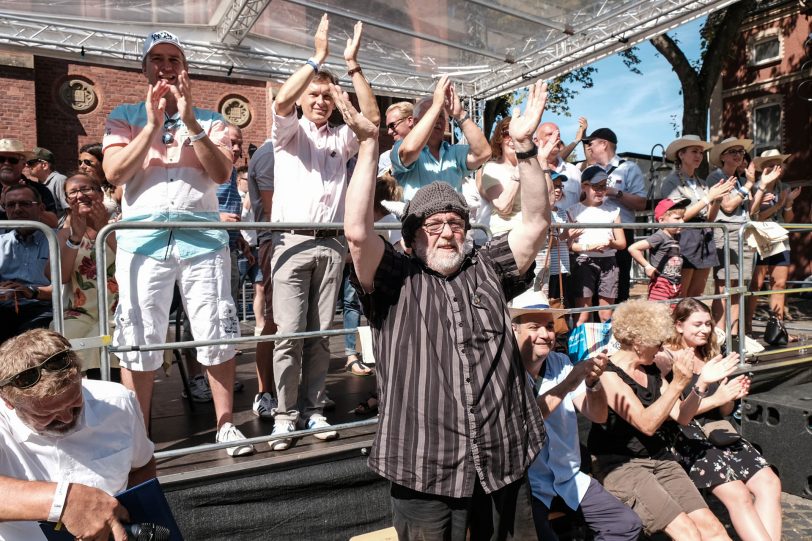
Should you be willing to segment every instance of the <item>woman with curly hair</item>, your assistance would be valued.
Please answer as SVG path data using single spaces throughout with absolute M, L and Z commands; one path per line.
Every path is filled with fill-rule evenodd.
M 608 420 L 602 424 L 593 423 L 588 442 L 589 451 L 596 456 L 596 474 L 606 489 L 637 512 L 647 534 L 662 531 L 675 540 L 729 540 L 724 528 L 713 514 L 670 450 L 677 423 L 686 424 L 692 419 L 708 386 L 723 379 L 736 368 L 736 359 L 717 357 L 706 363 L 686 398 L 680 398 L 691 383 L 693 374 L 691 352 L 679 352 L 674 355 L 672 382 L 665 381 L 654 361 L 664 342 L 671 337 L 673 326 L 669 309 L 666 305 L 644 300 L 633 300 L 622 303 L 615 311 L 612 320 L 614 338 L 620 343 L 620 349 L 612 355 L 600 381 L 607 395 L 609 408 Z
M 730 426 L 723 440 L 710 432 L 708 423 L 721 421 L 733 411 L 735 401 L 747 395 L 751 381 L 743 375 L 730 380 L 724 379 L 718 384 L 710 384 L 702 398 L 692 423 L 680 428 L 674 447 L 679 461 L 697 487 L 701 489 L 708 488 L 728 508 L 734 528 L 743 541 L 778 541 L 781 537 L 781 483 L 764 458 L 750 443 L 739 437 Z M 711 312 L 706 305 L 693 299 L 684 299 L 674 308 L 673 317 L 676 332 L 667 343 L 668 352 L 687 350 L 691 355 L 693 381 L 697 381 L 702 370 L 713 359 L 719 357 L 720 350 L 716 340 Z

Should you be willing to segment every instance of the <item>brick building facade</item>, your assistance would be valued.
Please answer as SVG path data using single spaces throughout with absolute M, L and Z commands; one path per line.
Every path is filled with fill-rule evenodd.
M 794 186 L 806 186 L 794 206 L 796 223 L 812 223 L 812 76 L 812 3 L 793 0 L 773 0 L 760 3 L 744 22 L 735 42 L 731 45 L 711 105 L 711 140 L 718 141 L 730 136 L 746 137 L 755 140 L 755 155 L 766 149 L 776 148 L 790 155 L 785 168 L 784 181 Z M 799 280 L 812 274 L 812 232 L 793 235 L 791 276 Z

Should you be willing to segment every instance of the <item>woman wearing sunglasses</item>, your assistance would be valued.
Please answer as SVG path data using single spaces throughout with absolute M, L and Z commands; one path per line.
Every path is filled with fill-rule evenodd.
M 95 243 L 98 232 L 109 221 L 109 212 L 104 203 L 104 192 L 96 176 L 80 172 L 69 177 L 65 183 L 66 200 L 69 206 L 66 219 L 58 234 L 61 256 L 62 282 L 68 292 L 64 312 L 64 335 L 70 339 L 98 336 L 99 312 L 97 293 L 98 288 Z M 118 287 L 114 277 L 115 265 L 115 235 L 111 234 L 106 237 L 106 267 L 104 279 L 108 294 L 108 306 L 110 321 L 118 298 Z M 97 377 L 100 362 L 98 349 L 87 349 L 77 353 L 81 359 L 83 371 L 90 371 L 89 377 Z

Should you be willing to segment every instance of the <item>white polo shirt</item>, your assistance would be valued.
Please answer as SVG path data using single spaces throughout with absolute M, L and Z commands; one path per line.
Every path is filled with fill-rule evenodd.
M 0 402 L 0 475 L 18 479 L 56 482 L 61 479 L 98 488 L 114 496 L 126 488 L 130 470 L 145 466 L 153 456 L 154 446 L 147 436 L 142 415 L 134 393 L 114 382 L 82 380 L 84 406 L 76 429 L 61 437 L 45 436 L 35 433 L 20 420 L 15 411 Z M 0 541 L 30 541 L 46 539 L 36 522 L 0 522 Z

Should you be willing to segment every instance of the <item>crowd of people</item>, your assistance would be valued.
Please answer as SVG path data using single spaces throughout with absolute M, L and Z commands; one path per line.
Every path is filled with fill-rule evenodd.
M 734 528 L 743 540 L 776 541 L 781 537 L 780 482 L 763 457 L 725 420 L 750 387 L 746 376 L 731 377 L 739 355 L 720 351 L 716 328 L 726 333 L 725 310 L 738 319 L 738 297 L 708 306 L 693 299 L 711 287 L 722 293 L 727 271 L 732 285 L 750 279 L 750 289 L 786 287 L 789 253 L 786 239 L 759 248 L 751 269 L 740 268 L 737 243 L 730 242 L 730 266 L 724 265 L 724 237 L 748 221 L 790 221 L 799 191 L 780 183 L 786 156 L 770 150 L 750 160 L 751 140 L 731 137 L 715 145 L 688 134 L 667 146 L 675 169 L 658 188 L 654 233 L 637 241 L 628 225 L 648 203 L 648 188 L 637 164 L 617 157 L 618 136 L 608 127 L 592 131 L 583 117 L 574 141 L 565 146 L 557 125 L 542 121 L 548 90 L 541 81 L 530 86 L 524 110 L 497 122 L 490 140 L 464 109 L 450 78 L 441 76 L 431 97 L 391 105 L 382 116 L 357 58 L 364 29 L 358 22 L 343 52 L 356 106 L 323 64 L 329 56 L 329 20 L 325 14 L 314 35 L 314 55 L 284 82 L 272 103 L 272 133 L 244 165 L 242 132 L 216 113 L 196 107 L 183 47 L 171 32 L 154 32 L 145 39 L 142 66 L 147 83 L 143 103 L 118 105 L 106 120 L 104 141 L 79 148 L 77 171 L 62 176 L 47 148 L 26 149 L 17 138 L 0 139 L 3 219 L 38 221 L 57 231 L 62 275 L 50 276 L 48 239 L 37 229 L 11 229 L 0 236 L 0 374 L 0 436 L 0 488 L 26 493 L 17 504 L 0 503 L 0 538 L 36 539 L 27 520 L 61 521 L 79 539 L 123 539 L 119 523 L 127 514 L 108 495 L 156 473 L 148 435 L 155 372 L 163 363 L 163 352 L 131 350 L 115 354 L 122 385 L 98 381 L 99 355 L 93 348 L 73 352 L 67 339 L 97 336 L 100 311 L 108 313 L 115 346 L 165 343 L 172 297 L 177 295 L 195 340 L 216 341 L 240 336 L 236 307 L 241 279 L 253 285 L 257 336 L 331 329 L 338 301 L 349 329 L 366 317 L 372 332 L 375 367 L 366 364 L 352 334 L 345 343 L 347 373 L 377 378 L 377 392 L 356 411 L 381 415 L 368 466 L 391 482 L 393 521 L 400 539 L 505 539 L 512 536 L 519 488 L 529 482 L 534 520 L 539 539 L 557 539 L 548 519 L 554 499 L 579 512 L 597 539 L 636 539 L 641 531 L 687 540 L 729 539 L 698 490 L 709 489 L 729 509 Z M 273 422 L 269 444 L 275 452 L 290 448 L 297 429 L 313 429 L 322 441 L 338 437 L 324 415 L 330 352 L 327 337 L 263 341 L 257 345 L 255 415 Z M 217 442 L 226 442 L 229 457 L 255 452 L 233 421 L 236 348 L 229 343 L 196 347 L 192 396 L 214 402 Z M 571 326 L 590 322 L 591 311 L 566 321 L 564 309 L 598 306 L 598 322 L 610 322 L 619 349 L 573 364 L 558 345 Z M 96 269 L 95 239 L 104 224 L 113 222 L 262 222 L 315 224 L 310 229 L 230 230 L 164 228 L 119 230 L 105 240 L 107 269 Z M 591 476 L 582 473 L 576 411 L 593 423 L 586 445 L 594 459 Z M 83 472 L 64 473 L 60 456 L 88 456 L 90 444 L 103 440 Z M 630 299 L 632 260 L 649 278 L 647 299 Z M 64 289 L 64 332 L 52 333 L 51 295 Z M 393 148 L 380 154 L 378 140 L 383 127 L 395 141 Z M 784 295 L 769 299 L 774 317 L 784 319 Z M 708 150 L 713 169 L 706 181 L 697 174 Z M 473 223 L 488 225 L 494 236 L 488 240 L 470 230 Z M 579 165 L 567 160 L 581 143 L 587 159 Z M 721 222 L 724 228 L 679 227 L 691 223 Z M 449 122 L 466 143 L 448 142 Z M 108 306 L 98 306 L 97 288 L 107 288 Z M 344 231 L 318 228 L 318 224 L 344 222 Z M 755 305 L 749 304 L 745 328 L 750 332 Z M 381 230 L 379 224 L 398 222 L 401 231 Z M 337 109 L 345 123 L 328 122 Z M 114 435 L 104 416 L 116 416 Z

